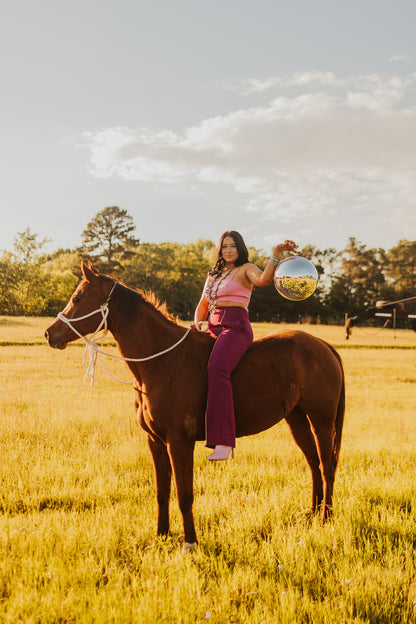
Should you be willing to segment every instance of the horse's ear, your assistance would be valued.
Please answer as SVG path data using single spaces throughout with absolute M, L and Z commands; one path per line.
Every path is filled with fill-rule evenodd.
M 99 274 L 90 262 L 89 261 L 87 265 L 84 261 L 81 261 L 81 270 L 83 275 L 86 280 L 91 282 L 94 278 L 98 277 Z
M 93 272 L 98 276 L 99 275 L 99 271 L 96 269 L 95 268 L 90 260 L 88 260 L 88 266 L 92 271 Z

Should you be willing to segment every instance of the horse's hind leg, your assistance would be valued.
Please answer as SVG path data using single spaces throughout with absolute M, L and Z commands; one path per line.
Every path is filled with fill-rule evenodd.
M 322 411 L 315 420 L 313 413 L 309 414 L 309 418 L 315 435 L 320 461 L 320 465 L 323 478 L 323 484 L 324 488 L 323 495 L 323 503 L 321 513 L 321 523 L 324 523 L 327 518 L 332 514 L 332 501 L 336 468 L 337 466 L 337 459 L 334 447 L 335 432 L 333 418 L 329 417 L 323 420 Z
M 152 457 L 154 465 L 156 480 L 156 488 L 158 511 L 158 520 L 157 535 L 166 535 L 169 531 L 169 504 L 172 470 L 170 461 L 166 446 L 162 441 L 148 434 L 147 437 L 148 444 Z
M 295 441 L 304 454 L 311 471 L 312 479 L 312 495 L 311 514 L 315 514 L 319 509 L 322 503 L 324 495 L 322 475 L 320 468 L 320 460 L 314 435 L 311 429 L 309 421 L 306 415 L 300 408 L 296 407 L 286 418 L 289 427 Z

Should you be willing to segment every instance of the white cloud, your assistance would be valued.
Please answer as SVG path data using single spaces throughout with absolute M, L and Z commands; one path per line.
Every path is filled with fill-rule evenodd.
M 406 54 L 396 54 L 398 55 L 393 55 L 388 58 L 389 62 L 393 63 L 407 61 L 411 59 L 411 56 L 410 56 Z
M 326 72 L 316 70 L 305 72 L 299 72 L 288 78 L 284 79 L 280 77 L 272 76 L 263 79 L 253 78 L 245 80 L 238 84 L 233 85 L 232 89 L 244 95 L 265 92 L 277 87 L 283 88 L 297 86 L 319 85 L 332 86 L 342 86 L 343 81 L 338 79 L 332 72 Z
M 286 81 L 286 86 L 295 85 L 309 85 L 314 84 L 330 86 L 342 86 L 343 81 L 338 79 L 332 72 L 312 71 L 310 72 L 296 73 L 292 78 Z
M 266 218 L 272 214 L 288 221 L 302 215 L 317 216 L 332 214 L 344 206 L 356 211 L 376 206 L 387 214 L 399 201 L 402 209 L 414 209 L 416 193 L 416 132 L 416 107 L 402 104 L 416 83 L 416 73 L 404 77 L 396 76 L 386 77 L 376 74 L 339 79 L 331 73 L 310 72 L 296 75 L 284 81 L 277 78 L 257 82 L 257 92 L 279 86 L 280 95 L 256 107 L 242 108 L 224 115 L 206 119 L 180 133 L 169 130 L 154 133 L 145 129 L 111 128 L 86 136 L 85 145 L 90 150 L 92 171 L 96 177 L 118 176 L 123 179 L 172 184 L 225 183 L 245 198 L 246 209 Z M 289 90 L 295 86 L 297 93 L 282 95 L 284 88 Z
M 245 95 L 267 91 L 272 88 L 278 85 L 282 82 L 279 78 L 273 77 L 262 79 L 249 79 L 240 84 L 233 87 L 233 90 L 239 91 Z

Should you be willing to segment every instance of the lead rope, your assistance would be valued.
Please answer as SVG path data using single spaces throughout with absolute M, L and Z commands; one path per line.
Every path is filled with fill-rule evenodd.
M 175 348 L 183 341 L 191 331 L 191 327 L 189 327 L 183 336 L 173 345 L 164 350 L 152 355 L 142 358 L 129 358 L 109 353 L 100 349 L 97 340 L 104 338 L 107 334 L 108 301 L 95 310 L 83 316 L 69 319 L 61 312 L 56 316 L 64 323 L 80 338 L 86 343 L 83 359 L 83 366 L 88 361 L 87 369 L 83 379 L 83 384 L 89 376 L 91 378 L 90 385 L 93 387 L 96 364 L 98 363 L 108 376 L 120 383 L 127 384 L 134 383 L 130 381 L 124 381 L 119 379 L 109 372 L 100 359 L 100 355 L 128 362 L 144 362 L 158 357 L 167 353 Z M 72 323 L 85 319 L 97 313 L 101 311 L 102 319 L 94 333 L 88 338 L 84 336 L 73 327 Z M 103 332 L 99 337 L 98 334 L 102 331 Z

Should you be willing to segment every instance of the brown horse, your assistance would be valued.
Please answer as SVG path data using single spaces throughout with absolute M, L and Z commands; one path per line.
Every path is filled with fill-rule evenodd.
M 384 322 L 383 328 L 388 326 L 392 319 L 392 326 L 395 330 L 397 320 L 401 321 L 406 320 L 410 329 L 416 332 L 416 322 L 414 314 L 410 314 L 405 311 L 405 304 L 416 301 L 416 296 L 392 302 L 378 301 L 374 307 L 369 307 L 354 316 L 346 318 L 346 321 L 344 326 L 345 332 L 345 338 L 347 341 L 352 333 L 352 328 L 364 322 L 368 319 L 372 318 L 378 315 L 387 318 Z
M 193 455 L 195 442 L 205 440 L 204 416 L 207 394 L 207 365 L 214 339 L 193 329 L 186 330 L 144 295 L 128 288 L 112 277 L 97 272 L 92 266 L 81 263 L 83 278 L 64 310 L 44 333 L 51 347 L 62 349 L 70 342 L 95 331 L 105 315 L 111 332 L 135 379 L 136 405 L 140 424 L 146 432 L 155 470 L 158 511 L 158 535 L 167 534 L 169 529 L 169 503 L 172 469 L 174 473 L 180 510 L 183 518 L 185 550 L 197 544 L 192 510 L 193 498 Z M 259 433 L 285 418 L 297 444 L 304 453 L 312 474 L 312 514 L 320 510 L 322 523 L 331 512 L 334 480 L 339 456 L 345 404 L 344 375 L 340 357 L 329 344 L 302 331 L 286 330 L 272 333 L 255 341 L 234 371 L 232 378 L 235 406 L 237 437 Z

